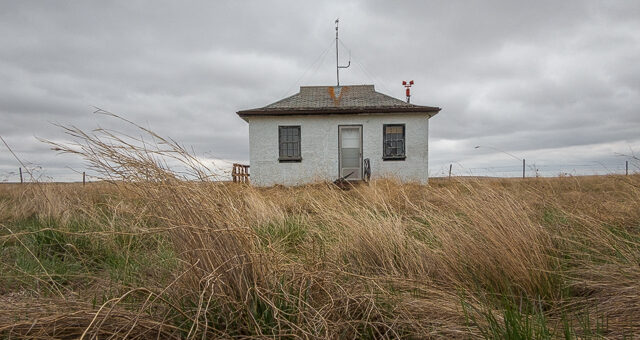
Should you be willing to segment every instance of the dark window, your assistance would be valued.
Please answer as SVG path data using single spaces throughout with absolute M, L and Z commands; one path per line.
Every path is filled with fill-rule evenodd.
M 406 158 L 405 151 L 405 124 L 384 124 L 383 127 L 383 160 L 403 160 Z
M 279 126 L 279 161 L 301 161 L 301 131 L 300 126 Z

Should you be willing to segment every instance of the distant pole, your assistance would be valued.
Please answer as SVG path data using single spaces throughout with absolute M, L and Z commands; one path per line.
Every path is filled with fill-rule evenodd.
M 83 186 L 85 186 L 86 182 L 86 174 L 87 173 L 83 172 L 82 177 Z
M 525 176 L 525 159 L 523 159 L 522 162 L 522 167 L 523 165 L 522 172 L 522 177 L 524 180 Z
M 23 177 L 22 170 L 23 169 L 19 168 L 20 182 L 22 185 L 23 183 Z
M 336 70 L 337 82 L 337 86 L 340 86 L 339 79 L 339 56 L 338 47 L 339 43 L 338 34 L 338 24 L 339 20 L 337 18 L 335 22 L 336 26 L 335 28 L 336 32 L 336 43 L 335 41 L 336 48 Z
M 625 175 L 629 176 L 628 175 L 628 159 L 625 163 Z
M 449 180 L 451 178 L 452 168 L 452 164 L 450 164 L 449 171 Z

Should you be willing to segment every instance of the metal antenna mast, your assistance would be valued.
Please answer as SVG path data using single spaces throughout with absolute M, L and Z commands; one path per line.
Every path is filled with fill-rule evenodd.
M 340 86 L 339 77 L 339 69 L 342 68 L 348 68 L 350 65 L 350 59 L 346 66 L 340 66 L 339 63 L 339 49 L 338 51 L 339 46 L 338 31 L 338 27 L 339 19 L 335 19 L 336 28 L 335 26 L 336 34 L 336 44 L 335 42 L 336 48 L 336 70 L 337 82 L 337 86 Z

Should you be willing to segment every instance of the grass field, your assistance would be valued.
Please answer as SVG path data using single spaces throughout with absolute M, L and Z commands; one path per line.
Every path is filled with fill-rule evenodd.
M 69 128 L 68 132 L 80 141 L 74 147 L 56 146 L 58 150 L 79 154 L 109 182 L 81 184 L 52 184 L 0 185 L 0 338 L 24 337 L 37 338 L 221 338 L 462 338 L 553 339 L 638 338 L 640 331 L 640 175 L 517 179 L 471 179 L 433 180 L 426 186 L 385 179 L 343 190 L 329 184 L 261 189 L 212 181 L 209 171 L 177 145 L 161 139 L 155 151 L 144 145 L 138 147 L 107 134 L 111 142 Z M 190 170 L 188 182 L 183 173 L 169 170 L 157 156 L 173 156 Z
M 252 336 L 357 338 L 433 337 L 538 339 L 545 338 L 614 338 L 639 336 L 640 316 L 640 175 L 514 180 L 434 180 L 427 186 L 381 180 L 346 191 L 324 184 L 293 188 L 257 189 L 241 185 L 172 181 L 149 183 L 36 184 L 0 186 L 0 335 L 5 336 L 110 337 L 243 337 Z

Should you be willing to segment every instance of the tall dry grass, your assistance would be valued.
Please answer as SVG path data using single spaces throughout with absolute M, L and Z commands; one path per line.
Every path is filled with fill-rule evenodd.
M 37 260 L 59 253 L 39 253 L 42 244 L 25 242 L 27 236 L 45 232 L 44 228 L 28 231 L 18 230 L 23 220 L 55 221 L 55 231 L 71 237 L 62 243 L 74 245 L 80 236 L 91 237 L 84 241 L 99 243 L 101 251 L 117 252 L 120 246 L 131 259 L 154 256 L 166 241 L 176 264 L 169 267 L 150 261 L 134 270 L 135 280 L 121 284 L 97 271 L 79 270 L 80 278 L 93 283 L 85 286 L 72 279 L 62 282 L 46 270 L 46 263 L 13 286 L 4 288 L 0 318 L 0 333 L 7 336 L 116 337 L 175 337 L 192 338 L 227 337 L 358 338 L 507 338 L 606 337 L 639 336 L 640 312 L 640 179 L 637 175 L 516 180 L 434 180 L 426 186 L 385 179 L 345 190 L 323 183 L 293 188 L 259 188 L 215 182 L 215 173 L 179 145 L 140 127 L 147 136 L 140 140 L 101 129 L 89 134 L 74 128 L 66 128 L 76 144 L 54 145 L 57 150 L 81 155 L 107 182 L 87 186 L 43 184 L 0 188 L 0 222 L 5 227 L 0 239 L 5 249 L 28 248 Z M 97 302 L 88 300 L 103 286 L 114 287 L 111 296 Z M 13 258 L 4 262 L 4 268 L 24 272 Z M 45 304 L 67 306 L 59 310 L 29 308 Z M 88 252 L 67 257 L 91 262 Z M 170 167 L 167 158 L 180 165 L 180 171 Z M 84 223 L 82 228 L 70 228 L 80 218 Z

